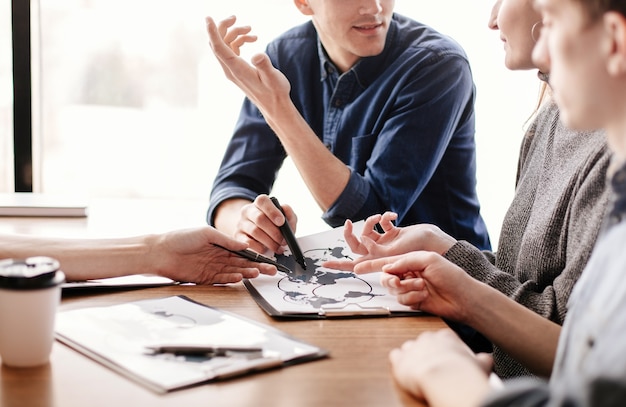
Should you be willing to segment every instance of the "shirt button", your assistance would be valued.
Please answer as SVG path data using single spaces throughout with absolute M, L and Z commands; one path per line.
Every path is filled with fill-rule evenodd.
M 334 103 L 334 106 L 337 107 L 341 107 L 343 103 L 342 104 L 342 100 L 338 99 L 336 99 Z
M 324 144 L 327 149 L 330 150 L 332 149 L 332 146 L 330 142 L 327 142 Z

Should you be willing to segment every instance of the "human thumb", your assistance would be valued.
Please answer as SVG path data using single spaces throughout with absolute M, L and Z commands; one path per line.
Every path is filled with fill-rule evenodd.
M 492 355 L 487 353 L 478 353 L 476 356 L 477 361 L 479 365 L 485 373 L 489 374 L 492 370 L 494 364 Z
M 251 59 L 251 63 L 258 69 L 263 70 L 265 70 L 269 68 L 269 64 L 271 67 L 271 63 L 268 56 L 264 53 L 259 53 L 254 55 L 253 55 Z

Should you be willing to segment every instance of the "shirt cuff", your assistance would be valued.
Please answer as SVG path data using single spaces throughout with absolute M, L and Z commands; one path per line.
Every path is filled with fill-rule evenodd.
M 362 219 L 353 219 L 354 214 L 358 213 L 363 206 L 367 198 L 369 191 L 369 184 L 361 176 L 351 169 L 351 173 L 348 183 L 341 194 L 337 199 L 322 216 L 323 220 L 332 227 L 337 227 L 343 225 L 346 219 L 350 219 L 354 221 L 358 221 Z
M 489 260 L 495 257 L 493 257 L 490 252 L 482 251 L 474 246 L 470 243 L 465 241 L 457 241 L 444 255 L 445 258 L 463 269 L 471 276 L 479 280 L 484 282 L 486 278 L 489 274 L 489 270 L 495 267 L 493 263 Z
M 226 188 L 212 194 L 209 207 L 207 214 L 206 220 L 209 225 L 215 227 L 214 223 L 215 211 L 218 206 L 224 201 L 228 199 L 234 199 L 238 198 L 247 199 L 253 202 L 257 195 L 256 193 L 248 189 L 232 187 L 233 188 Z

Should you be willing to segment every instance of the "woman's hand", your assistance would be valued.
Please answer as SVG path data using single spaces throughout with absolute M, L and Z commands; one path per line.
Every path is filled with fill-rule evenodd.
M 416 339 L 405 342 L 401 348 L 392 350 L 389 356 L 392 367 L 392 374 L 400 386 L 417 398 L 427 402 L 429 406 L 448 406 L 452 407 L 473 406 L 478 406 L 489 390 L 488 377 L 492 368 L 493 362 L 490 356 L 485 354 L 474 355 L 470 349 L 463 343 L 453 331 L 446 329 L 440 331 L 423 333 Z
M 397 214 L 390 212 L 371 216 L 365 221 L 360 239 L 353 232 L 353 225 L 350 219 L 346 221 L 344 227 L 344 237 L 352 251 L 361 256 L 353 260 L 331 260 L 324 263 L 324 267 L 342 270 L 353 271 L 358 264 L 370 260 L 402 254 L 418 250 L 425 250 L 443 254 L 456 243 L 455 239 L 446 234 L 437 227 L 429 224 L 421 224 L 404 227 L 396 227 L 393 223 L 397 218 Z M 375 228 L 378 224 L 383 231 L 382 234 Z

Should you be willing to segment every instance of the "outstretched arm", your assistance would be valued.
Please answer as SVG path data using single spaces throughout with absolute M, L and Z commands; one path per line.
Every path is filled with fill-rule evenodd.
M 245 243 L 236 241 L 210 227 L 174 231 L 163 234 L 148 235 L 117 239 L 65 239 L 7 235 L 0 236 L 0 258 L 22 258 L 41 255 L 57 258 L 68 280 L 81 280 L 122 276 L 135 274 L 152 273 L 167 277 L 177 281 L 205 284 L 231 283 L 258 276 L 259 272 L 272 275 L 276 273 L 275 267 L 270 265 L 250 262 L 212 244 L 218 244 L 232 250 L 240 250 L 248 247 Z
M 519 304 L 493 288 L 472 278 L 462 269 L 435 253 L 429 252 L 413 252 L 406 255 L 379 259 L 362 263 L 354 268 L 358 274 L 364 270 L 384 270 L 382 282 L 397 298 L 400 303 L 471 326 L 538 375 L 549 376 L 553 365 L 561 327 Z
M 325 211 L 335 202 L 347 184 L 350 176 L 350 169 L 328 150 L 306 122 L 293 103 L 289 94 L 291 87 L 286 77 L 278 70 L 273 67 L 267 54 L 258 54 L 252 57 L 250 65 L 239 56 L 239 49 L 246 42 L 255 41 L 255 37 L 249 35 L 249 27 L 233 27 L 237 18 L 231 17 L 217 24 L 208 16 L 206 22 L 211 47 L 227 78 L 238 86 L 262 113 L 268 125 L 272 128 L 295 165 L 319 206 Z

